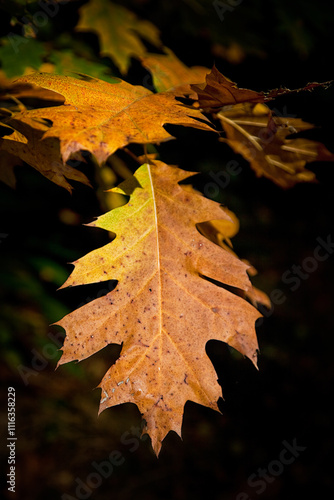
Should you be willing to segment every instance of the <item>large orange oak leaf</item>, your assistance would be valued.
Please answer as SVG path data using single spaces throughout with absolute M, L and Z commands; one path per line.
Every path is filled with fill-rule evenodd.
M 154 94 L 144 87 L 132 85 L 116 78 L 110 83 L 101 80 L 89 78 L 82 80 L 71 77 L 46 74 L 35 74 L 19 78 L 17 82 L 34 84 L 46 89 L 54 91 L 64 96 L 65 101 L 63 105 L 46 108 L 23 111 L 14 115 L 8 123 L 14 127 L 16 122 L 21 121 L 33 127 L 35 123 L 45 120 L 52 123 L 44 134 L 42 139 L 59 137 L 62 157 L 65 163 L 72 154 L 80 150 L 86 150 L 92 153 L 100 164 L 118 149 L 132 143 L 159 143 L 173 138 L 162 126 L 166 124 L 175 124 L 193 127 L 204 130 L 212 130 L 209 122 L 199 110 L 185 106 L 176 100 L 173 94 L 169 92 Z
M 111 343 L 123 343 L 120 357 L 107 372 L 100 383 L 101 393 L 100 412 L 117 404 L 131 402 L 137 405 L 147 424 L 145 431 L 151 436 L 153 449 L 159 454 L 162 440 L 171 429 L 180 435 L 184 405 L 189 399 L 218 411 L 217 401 L 221 394 L 215 371 L 205 351 L 205 345 L 211 338 L 225 342 L 249 358 L 256 365 L 258 347 L 255 330 L 255 321 L 261 315 L 252 305 L 232 290 L 248 291 L 252 287 L 246 272 L 249 267 L 230 252 L 213 243 L 197 230 L 196 224 L 211 220 L 231 220 L 218 203 L 184 189 L 177 183 L 193 174 L 158 162 L 142 165 L 132 177 L 112 190 L 130 197 L 128 203 L 103 215 L 89 225 L 110 231 L 117 235 L 112 242 L 74 262 L 75 268 L 64 286 L 73 286 L 113 279 L 118 281 L 117 287 L 109 293 L 70 313 L 57 323 L 67 331 L 60 364 L 85 359 Z

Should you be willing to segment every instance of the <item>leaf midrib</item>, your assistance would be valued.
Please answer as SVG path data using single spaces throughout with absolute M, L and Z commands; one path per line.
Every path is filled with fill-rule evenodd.
M 162 292 L 161 279 L 160 256 L 159 229 L 157 209 L 157 203 L 156 203 L 154 186 L 151 172 L 151 168 L 149 164 L 147 164 L 147 169 L 149 176 L 150 183 L 152 195 L 152 200 L 154 212 L 154 216 L 156 235 L 156 246 L 157 264 L 156 268 L 158 273 L 158 292 L 159 296 L 158 300 L 159 314 L 159 327 L 158 331 L 160 335 L 159 355 L 159 359 L 162 359 L 162 341 L 161 337 L 162 329 Z M 159 368 L 158 372 L 159 380 L 159 386 L 161 386 L 161 371 Z

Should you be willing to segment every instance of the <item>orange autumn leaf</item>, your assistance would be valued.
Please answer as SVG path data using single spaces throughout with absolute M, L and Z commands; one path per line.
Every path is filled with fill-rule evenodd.
M 35 74 L 20 78 L 16 82 L 33 84 L 58 93 L 65 98 L 64 104 L 47 108 L 27 110 L 15 114 L 7 123 L 14 128 L 17 123 L 22 122 L 31 127 L 40 122 L 48 125 L 48 130 L 44 133 L 41 143 L 48 138 L 59 138 L 62 157 L 65 163 L 76 151 L 86 150 L 92 153 L 100 164 L 105 162 L 116 150 L 132 143 L 146 144 L 151 143 L 159 143 L 173 138 L 163 127 L 166 124 L 175 124 L 192 127 L 204 130 L 212 130 L 209 122 L 199 110 L 185 106 L 176 100 L 174 95 L 169 92 L 154 94 L 144 87 L 131 85 L 119 79 L 113 79 L 111 83 L 96 79 L 90 78 L 83 80 L 70 77 L 46 74 Z
M 260 314 L 251 304 L 232 291 L 230 287 L 245 291 L 252 288 L 246 271 L 249 267 L 230 252 L 210 241 L 197 230 L 196 224 L 211 220 L 230 220 L 229 216 L 218 203 L 182 188 L 178 183 L 193 174 L 159 162 L 142 165 L 134 175 L 112 191 L 129 196 L 128 203 L 101 216 L 90 226 L 102 228 L 116 234 L 115 240 L 103 247 L 91 252 L 74 263 L 75 268 L 64 286 L 74 286 L 113 279 L 118 281 L 117 287 L 105 296 L 97 299 L 67 315 L 57 323 L 67 331 L 60 364 L 75 360 L 83 360 L 111 343 L 123 344 L 120 358 L 111 366 L 100 383 L 101 393 L 100 411 L 118 404 L 131 402 L 137 405 L 147 424 L 145 431 L 151 436 L 153 449 L 159 454 L 161 443 L 170 430 L 180 434 L 185 402 L 190 400 L 218 410 L 217 401 L 221 394 L 215 371 L 205 351 L 205 345 L 211 338 L 225 342 L 250 358 L 255 365 L 258 349 L 254 324 Z
M 2 162 L 1 167 L 2 173 L 0 177 L 6 183 L 13 186 L 13 179 L 9 182 L 5 181 L 12 179 L 14 175 L 13 170 L 10 179 L 4 170 L 10 169 L 10 164 L 20 165 L 23 161 L 34 168 L 51 181 L 59 186 L 64 188 L 70 192 L 72 191 L 72 187 L 67 179 L 73 180 L 91 186 L 88 178 L 80 171 L 63 162 L 60 155 L 59 141 L 54 138 L 49 138 L 42 141 L 41 139 L 44 133 L 48 129 L 46 125 L 40 122 L 34 122 L 34 129 L 22 121 L 15 124 L 16 129 L 9 127 L 3 127 L 9 132 L 0 139 L 0 153 L 11 160 L 8 164 Z M 80 153 L 76 153 L 76 158 L 83 162 Z
M 62 104 L 64 100 L 60 95 L 54 92 L 45 89 L 37 88 L 31 84 L 25 83 L 18 83 L 12 79 L 7 78 L 4 73 L 0 69 L 0 97 L 1 101 L 12 101 L 13 103 L 20 104 L 17 100 L 28 99 L 33 99 L 38 101 L 47 102 L 47 101 L 56 102 Z M 9 108 L 8 104 L 6 107 Z

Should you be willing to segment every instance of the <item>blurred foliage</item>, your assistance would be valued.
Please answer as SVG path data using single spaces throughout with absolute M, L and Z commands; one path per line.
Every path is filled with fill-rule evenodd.
M 167 439 L 158 462 L 145 441 L 133 452 L 120 440 L 124 432 L 141 424 L 137 410 L 128 404 L 96 416 L 100 391 L 94 391 L 111 360 L 118 356 L 119 348 L 114 345 L 80 364 L 71 363 L 54 371 L 60 353 L 46 350 L 56 343 L 47 334 L 64 335 L 49 324 L 96 295 L 100 289 L 57 290 L 71 270 L 68 263 L 110 240 L 105 232 L 82 226 L 117 202 L 107 197 L 105 191 L 127 174 L 122 153 L 119 157 L 119 175 L 111 173 L 108 165 L 96 175 L 93 164 L 79 166 L 89 177 L 94 189 L 77 184 L 72 195 L 57 187 L 28 166 L 16 167 L 18 181 L 16 191 L 0 183 L 0 252 L 1 294 L 0 339 L 3 358 L 0 368 L 4 402 L 6 387 L 12 385 L 17 389 L 17 486 L 20 499 L 59 499 L 64 492 L 75 495 L 75 478 L 85 479 L 93 471 L 92 462 L 105 460 L 113 449 L 121 450 L 126 460 L 93 494 L 93 498 L 108 499 L 114 495 L 118 500 L 134 498 L 183 500 L 189 498 L 234 499 L 242 491 L 254 496 L 246 478 L 278 457 L 284 439 L 307 446 L 307 450 L 268 486 L 261 500 L 327 495 L 332 485 L 331 457 L 333 453 L 332 412 L 329 395 L 334 381 L 332 358 L 333 339 L 332 288 L 334 273 L 332 255 L 293 292 L 282 281 L 283 272 L 313 253 L 317 238 L 333 234 L 332 203 L 333 172 L 326 166 L 312 166 L 320 182 L 316 185 L 301 185 L 285 193 L 265 179 L 257 180 L 245 162 L 210 134 L 170 128 L 178 140 L 158 147 L 162 159 L 198 173 L 194 186 L 202 192 L 214 173 L 222 180 L 228 161 L 237 160 L 243 169 L 241 175 L 229 178 L 215 198 L 239 215 L 241 228 L 233 243 L 237 254 L 251 261 L 260 273 L 252 281 L 268 293 L 279 287 L 287 300 L 274 308 L 258 331 L 261 352 L 258 371 L 228 348 L 211 341 L 206 349 L 214 362 L 223 391 L 222 416 L 188 402 L 183 425 L 183 442 L 171 434 Z M 211 66 L 214 62 L 225 75 L 245 87 L 263 90 L 279 86 L 300 87 L 312 80 L 330 80 L 333 38 L 331 4 L 325 1 L 245 0 L 225 14 L 222 22 L 211 0 L 127 0 L 119 3 L 158 27 L 163 41 L 185 64 Z M 121 74 L 109 57 L 99 57 L 99 42 L 96 34 L 74 32 L 84 0 L 59 3 L 59 12 L 42 25 L 40 2 L 27 0 L 0 0 L 0 66 L 9 79 L 27 71 L 80 72 L 107 79 Z M 312 135 L 333 150 L 333 130 L 334 92 L 318 89 L 311 94 L 282 97 L 272 104 L 281 114 L 291 114 L 323 126 Z M 133 83 L 150 85 L 149 74 L 133 58 L 127 79 Z M 26 386 L 18 367 L 32 368 L 36 352 L 46 359 L 46 367 L 30 376 Z M 7 468 L 5 448 L 1 447 L 1 458 Z M 5 403 L 0 421 L 7 422 Z M 21 50 L 16 54 L 12 43 Z

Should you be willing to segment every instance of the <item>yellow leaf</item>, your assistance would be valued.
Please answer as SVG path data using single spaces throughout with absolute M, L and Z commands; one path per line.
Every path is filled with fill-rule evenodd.
M 138 19 L 135 14 L 124 7 L 120 5 L 112 3 L 106 0 L 92 0 L 80 8 L 80 19 L 76 29 L 82 32 L 96 32 L 99 38 L 102 56 L 109 56 L 119 68 L 122 74 L 126 74 L 130 64 L 131 57 L 136 57 L 144 55 L 146 51 L 145 46 L 140 39 L 145 39 L 155 46 L 160 47 L 162 45 L 159 38 L 159 31 L 154 25 L 149 22 Z
M 158 92 L 173 90 L 175 95 L 181 95 L 188 94 L 192 98 L 197 99 L 197 94 L 191 89 L 190 84 L 200 83 L 205 81 L 205 76 L 210 70 L 204 67 L 197 66 L 189 68 L 179 60 L 171 50 L 165 48 L 165 54 L 147 54 L 141 58 L 143 66 L 151 72 L 153 79 L 154 86 Z

